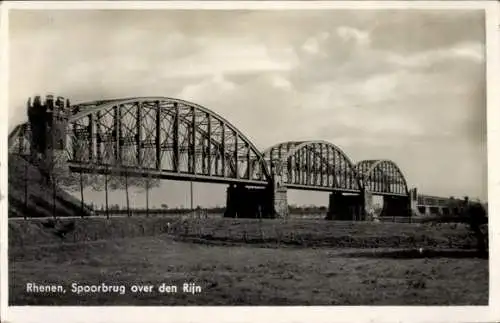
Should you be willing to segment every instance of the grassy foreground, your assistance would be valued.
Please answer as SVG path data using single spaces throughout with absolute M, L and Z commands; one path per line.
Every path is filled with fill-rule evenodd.
M 184 223 L 163 218 L 141 219 L 123 219 L 87 219 L 78 221 L 75 230 L 62 239 L 51 234 L 50 230 L 35 222 L 9 223 L 9 304 L 14 305 L 486 305 L 488 301 L 488 260 L 474 257 L 473 245 L 465 227 L 443 225 L 435 227 L 413 224 L 385 224 L 313 221 L 264 221 L 216 219 L 195 220 Z M 121 285 L 127 289 L 123 294 L 98 292 L 78 295 L 71 291 L 71 283 Z M 40 284 L 60 284 L 67 293 L 31 293 L 26 291 L 26 284 L 30 282 Z M 156 288 L 162 284 L 179 286 L 177 293 L 160 293 Z M 202 288 L 200 293 L 182 292 L 182 283 L 191 283 Z M 130 291 L 133 285 L 153 285 L 152 292 Z M 413 249 L 423 247 L 430 250 L 421 254 Z M 166 220 L 173 224 L 166 229 Z
M 54 229 L 44 226 L 45 221 L 37 220 L 9 221 L 9 246 L 17 248 L 26 245 L 115 239 L 148 236 L 169 233 L 187 241 L 221 245 L 248 244 L 286 245 L 304 247 L 395 248 L 413 248 L 470 249 L 475 247 L 475 239 L 465 224 L 440 224 L 435 226 L 428 224 L 352 222 L 344 221 L 327 221 L 320 219 L 304 219 L 276 220 L 230 219 L 220 217 L 182 219 L 178 216 L 171 216 L 143 217 L 64 219 L 59 220 L 61 225 L 75 223 L 74 230 L 67 233 L 63 240 L 54 234 Z

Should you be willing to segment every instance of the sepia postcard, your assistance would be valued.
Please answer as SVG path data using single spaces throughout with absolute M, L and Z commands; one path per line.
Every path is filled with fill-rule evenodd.
M 255 322 L 492 322 L 500 320 L 498 303 L 497 234 L 500 197 L 500 114 L 498 101 L 499 9 L 497 2 L 248 1 L 55 2 L 7 2 L 2 5 L 2 134 L 6 139 L 1 151 L 1 322 L 89 321 L 110 322 Z

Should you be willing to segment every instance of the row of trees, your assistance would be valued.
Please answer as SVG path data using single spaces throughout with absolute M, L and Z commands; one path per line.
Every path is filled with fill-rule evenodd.
M 294 214 L 311 214 L 324 213 L 328 211 L 327 207 L 323 206 L 302 206 L 290 205 L 289 208 L 290 212 Z M 148 209 L 152 211 L 161 211 L 164 213 L 172 213 L 190 211 L 191 208 L 180 206 L 182 207 L 175 207 L 171 208 L 165 204 L 161 204 L 161 208 L 155 207 L 150 207 L 148 206 L 140 208 L 130 208 L 131 210 L 140 212 Z M 208 212 L 213 213 L 219 213 L 224 212 L 226 208 L 222 206 L 210 207 L 203 207 L 198 205 L 194 209 L 202 209 Z M 125 206 L 121 206 L 117 204 L 108 205 L 108 210 L 115 211 L 124 211 L 128 208 Z M 89 206 L 94 210 L 101 212 L 106 211 L 106 206 L 104 205 L 97 206 L 91 203 Z
M 150 189 L 160 185 L 160 180 L 151 178 L 149 174 L 143 177 L 129 176 L 129 170 L 122 165 L 133 165 L 134 169 L 154 164 L 156 156 L 144 152 L 141 156 L 141 163 L 138 165 L 136 151 L 127 152 L 126 148 L 121 155 L 120 161 L 115 156 L 115 143 L 104 143 L 103 156 L 100 158 L 107 163 L 107 168 L 104 175 L 97 172 L 81 173 L 75 173 L 70 171 L 63 161 L 58 163 L 55 159 L 52 163 L 52 176 L 58 185 L 69 191 L 75 192 L 79 191 L 81 200 L 82 208 L 86 206 L 93 210 L 97 210 L 97 207 L 91 202 L 85 202 L 84 189 L 89 188 L 95 191 L 105 191 L 105 204 L 101 207 L 101 211 L 104 210 L 109 217 L 109 211 L 115 211 L 121 208 L 117 205 L 109 205 L 109 190 L 116 190 L 121 189 L 125 190 L 126 200 L 126 209 L 129 214 L 131 209 L 130 204 L 129 192 L 130 188 L 137 187 L 142 188 L 146 195 L 146 210 L 149 209 L 149 195 Z M 72 142 L 74 154 L 72 160 L 80 160 L 84 161 L 89 150 L 87 141 L 76 140 Z M 121 173 L 113 173 L 112 169 L 121 169 Z

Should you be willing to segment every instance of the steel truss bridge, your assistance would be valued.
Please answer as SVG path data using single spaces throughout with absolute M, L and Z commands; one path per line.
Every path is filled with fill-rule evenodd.
M 439 204 L 441 208 L 448 208 L 440 202 L 443 198 L 417 194 L 416 189 L 410 190 L 403 173 L 396 163 L 390 160 L 364 160 L 354 163 L 340 147 L 324 140 L 292 141 L 277 143 L 262 152 L 238 129 L 217 113 L 195 103 L 169 97 L 136 97 L 86 102 L 73 105 L 62 97 L 46 96 L 43 100 L 40 95 L 28 100 L 27 107 L 29 121 L 19 125 L 9 134 L 9 153 L 31 158 L 54 161 L 56 152 L 60 162 L 72 172 L 92 174 L 109 174 L 172 180 L 229 184 L 227 208 L 242 215 L 249 208 L 254 214 L 262 209 L 269 213 L 287 213 L 286 189 L 310 190 L 330 192 L 329 214 L 333 207 L 344 212 L 369 214 L 371 195 L 383 196 L 386 213 L 407 213 L 410 209 L 415 210 Z
M 60 98 L 48 96 L 44 102 L 39 96 L 28 102 L 30 122 L 19 125 L 9 134 L 9 152 L 24 155 L 50 148 L 63 149 L 70 169 L 75 172 L 92 173 L 126 173 L 130 176 L 141 176 L 153 178 L 247 185 L 263 187 L 275 181 L 286 188 L 336 192 L 359 193 L 367 191 L 377 195 L 409 196 L 407 181 L 395 162 L 388 160 L 364 160 L 354 164 L 338 146 L 321 140 L 283 142 L 275 145 L 262 152 L 240 131 L 220 115 L 198 104 L 168 97 L 140 97 L 93 101 L 72 105 Z M 44 126 L 40 124 L 49 113 L 49 118 L 45 120 L 52 133 L 53 140 L 40 141 Z

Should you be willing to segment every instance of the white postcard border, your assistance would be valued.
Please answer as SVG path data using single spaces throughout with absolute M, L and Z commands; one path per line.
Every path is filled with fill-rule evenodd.
M 500 109 L 499 23 L 499 5 L 493 1 L 354 1 L 350 2 L 338 1 L 202 1 L 171 1 L 167 2 L 157 1 L 109 1 L 39 1 L 4 2 L 1 6 L 1 47 L 0 100 L 2 107 L 0 115 L 0 134 L 4 140 L 0 150 L 0 192 L 1 196 L 0 239 L 0 280 L 0 317 L 2 321 L 15 322 L 190 322 L 198 321 L 217 322 L 346 322 L 491 322 L 500 320 L 500 309 L 492 304 L 500 304 L 500 272 L 493 267 L 498 267 L 500 239 L 499 234 L 500 218 Z M 8 211 L 7 202 L 7 167 L 8 73 L 7 69 L 8 47 L 8 11 L 12 9 L 97 9 L 105 9 L 263 9 L 273 10 L 288 9 L 374 9 L 445 9 L 449 10 L 470 9 L 486 9 L 487 77 L 488 195 L 490 222 L 489 235 L 490 241 L 490 306 L 466 306 L 438 307 L 420 306 L 412 307 L 368 306 L 348 307 L 344 306 L 286 307 L 138 307 L 120 307 L 116 306 L 96 307 L 67 307 L 7 306 L 8 281 L 7 246 Z

